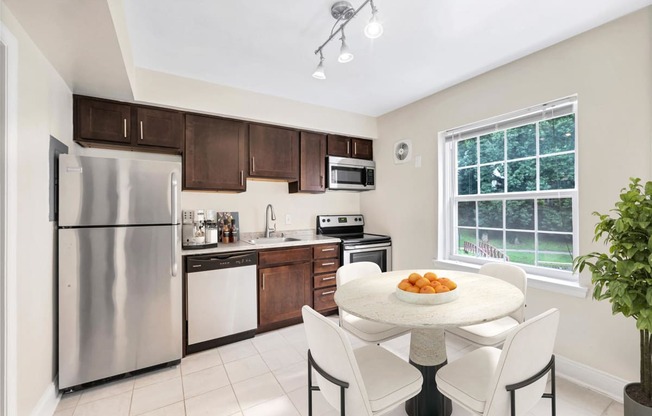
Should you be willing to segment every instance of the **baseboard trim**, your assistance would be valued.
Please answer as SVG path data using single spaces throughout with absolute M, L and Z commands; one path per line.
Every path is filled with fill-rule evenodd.
M 51 382 L 47 387 L 36 405 L 32 411 L 31 416 L 53 415 L 58 405 L 60 398 L 55 382 Z
M 564 378 L 576 384 L 590 389 L 607 396 L 615 401 L 623 403 L 623 387 L 630 382 L 581 363 L 569 359 L 555 354 L 556 360 L 556 374 L 560 377 Z

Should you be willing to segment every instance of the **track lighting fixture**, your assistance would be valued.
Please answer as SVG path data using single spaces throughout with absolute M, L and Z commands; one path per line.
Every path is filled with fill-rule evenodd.
M 341 32 L 341 46 L 338 61 L 342 63 L 350 62 L 354 57 L 347 45 L 344 30 L 345 26 L 354 18 L 363 7 L 369 4 L 371 8 L 372 15 L 364 30 L 365 35 L 369 38 L 374 39 L 380 37 L 383 32 L 383 27 L 377 16 L 378 11 L 374 4 L 373 0 L 365 0 L 358 9 L 354 9 L 349 1 L 338 1 L 331 6 L 331 15 L 336 21 L 327 40 L 318 47 L 314 53 L 320 55 L 320 61 L 316 69 L 313 73 L 313 77 L 319 79 L 326 79 L 323 62 L 324 58 L 322 50 L 337 34 Z

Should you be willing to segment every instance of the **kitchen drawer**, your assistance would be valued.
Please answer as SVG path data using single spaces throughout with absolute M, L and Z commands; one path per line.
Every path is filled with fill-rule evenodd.
M 320 288 L 336 285 L 336 274 L 334 273 L 315 275 L 313 279 L 313 284 L 315 289 Z
M 279 264 L 285 264 L 303 262 L 307 261 L 310 262 L 312 258 L 311 247 L 298 247 L 300 248 L 282 249 L 278 250 L 260 251 L 258 265 L 262 267 Z
M 319 289 L 314 291 L 314 310 L 320 311 L 337 308 L 337 305 L 334 300 L 335 287 L 331 287 L 329 288 Z
M 325 259 L 315 260 L 313 264 L 313 274 L 324 273 L 335 272 L 339 267 L 340 263 L 338 258 L 332 258 L 330 259 Z
M 325 244 L 321 245 L 313 246 L 313 259 L 334 258 L 339 257 L 339 244 Z

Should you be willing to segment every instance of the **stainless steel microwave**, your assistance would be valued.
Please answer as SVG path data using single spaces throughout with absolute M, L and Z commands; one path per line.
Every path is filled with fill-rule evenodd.
M 375 189 L 375 162 L 370 160 L 347 158 L 328 156 L 327 161 L 327 174 L 328 188 L 332 190 L 350 190 L 363 191 Z

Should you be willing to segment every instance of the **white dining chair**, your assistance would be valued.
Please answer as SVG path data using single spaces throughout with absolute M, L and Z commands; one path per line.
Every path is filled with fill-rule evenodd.
M 308 344 L 308 415 L 312 416 L 312 395 L 314 391 L 320 391 L 328 403 L 343 415 L 374 416 L 385 414 L 419 393 L 423 383 L 421 372 L 411 365 L 382 347 L 375 345 L 369 345 L 353 350 L 347 334 L 335 323 L 306 305 L 301 308 Z M 313 368 L 316 372 L 316 385 L 313 385 Z
M 346 312 L 339 308 L 338 310 L 340 326 L 357 337 L 365 341 L 377 343 L 391 339 L 400 336 L 409 332 L 409 328 L 395 326 L 371 321 L 357 317 Z M 370 262 L 357 262 L 341 266 L 336 273 L 336 286 L 339 287 L 344 284 L 351 281 L 362 277 L 381 274 L 381 269 L 376 263 Z
M 436 374 L 436 383 L 439 391 L 464 408 L 477 415 L 487 416 L 524 415 L 537 404 L 541 397 L 551 398 L 552 416 L 556 415 L 555 377 L 554 358 L 553 351 L 560 315 L 558 310 L 553 308 L 519 325 L 508 335 L 502 350 L 494 347 L 481 347 L 442 367 Z M 548 372 L 551 377 L 551 393 L 545 393 Z
M 507 335 L 525 320 L 525 302 L 520 308 L 508 316 L 495 320 L 473 325 L 465 326 L 457 328 L 448 328 L 447 332 L 451 333 L 475 344 L 481 346 L 499 346 L 504 343 Z M 505 281 L 515 286 L 520 289 L 525 297 L 527 285 L 527 275 L 523 269 L 513 264 L 501 262 L 502 263 L 486 263 L 480 268 L 479 273 L 497 278 Z

